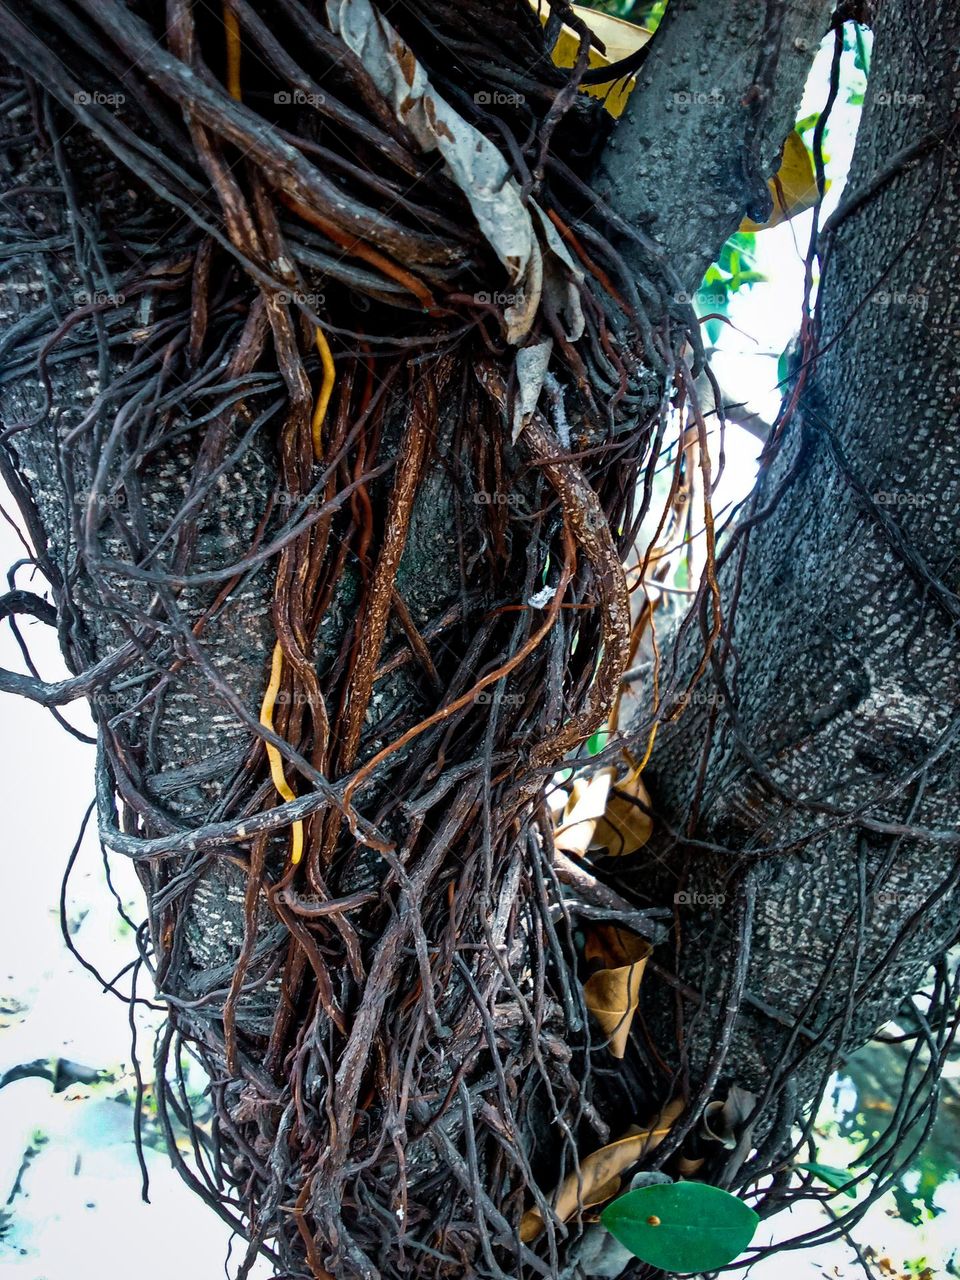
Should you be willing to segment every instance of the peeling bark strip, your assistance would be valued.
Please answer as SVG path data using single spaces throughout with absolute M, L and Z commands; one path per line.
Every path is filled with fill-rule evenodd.
M 592 569 L 600 597 L 599 606 L 602 615 L 598 667 L 583 711 L 567 722 L 556 736 L 538 746 L 530 760 L 535 767 L 552 766 L 605 723 L 615 703 L 621 678 L 628 664 L 631 633 L 629 596 L 623 567 L 609 527 L 597 496 L 576 464 L 563 460 L 560 443 L 540 414 L 534 410 L 523 425 L 522 440 L 525 448 L 556 491 L 571 540 Z M 504 386 L 495 371 L 481 367 L 479 378 L 491 391 L 506 416 L 507 401 Z
M 447 360 L 436 376 L 431 369 L 411 388 L 409 426 L 397 461 L 397 477 L 386 508 L 384 538 L 373 575 L 348 689 L 347 718 L 340 753 L 341 767 L 348 772 L 355 764 L 365 714 L 367 710 L 394 600 L 393 595 L 410 519 L 430 443 L 431 426 L 436 422 L 438 395 L 443 389 L 451 369 Z
M 729 539 L 711 670 L 726 719 L 691 711 L 660 732 L 657 861 L 589 872 L 555 861 L 542 811 L 544 779 L 608 716 L 634 639 L 622 563 L 646 514 L 670 408 L 703 363 L 697 321 L 684 299 L 756 193 L 743 170 L 772 170 L 830 6 L 729 1 L 718 37 L 715 4 L 672 0 L 593 189 L 582 176 L 601 108 L 576 92 L 587 65 L 587 27 L 561 2 L 544 30 L 527 3 L 430 0 L 389 10 L 409 85 L 421 69 L 449 114 L 427 116 L 434 133 L 477 139 L 535 232 L 523 285 L 455 165 L 435 165 L 431 138 L 407 124 L 356 40 L 344 44 L 319 3 L 229 1 L 223 15 L 193 3 L 30 0 L 0 16 L 7 57 L 0 303 L 11 326 L 0 342 L 1 454 L 51 588 L 71 681 L 0 675 L 0 684 L 50 705 L 88 695 L 98 726 L 97 804 L 104 844 L 136 861 L 149 908 L 139 952 L 170 1010 L 157 1055 L 159 1118 L 182 1176 L 249 1244 L 241 1276 L 262 1251 L 283 1275 L 375 1279 L 578 1275 L 590 1253 L 578 1214 L 561 1224 L 547 1200 L 590 1152 L 670 1106 L 671 1129 L 645 1161 L 743 1190 L 774 1172 L 765 1212 L 787 1201 L 792 1129 L 836 1055 L 896 1007 L 955 930 L 955 858 L 930 856 L 929 831 L 949 831 L 956 727 L 933 695 L 955 643 L 950 615 L 922 603 L 950 587 L 953 525 L 921 509 L 892 524 L 862 499 L 870 466 L 922 469 L 944 438 L 948 382 L 918 319 L 874 329 L 854 379 L 858 276 L 881 218 L 919 230 L 878 284 L 945 261 L 956 228 L 920 169 L 878 179 L 872 142 L 859 155 L 856 180 L 872 193 L 835 231 L 820 317 L 804 325 L 799 453 L 788 407 L 771 436 L 769 473 L 753 514 Z M 577 924 L 615 921 L 658 943 L 678 884 L 729 892 L 729 912 L 712 937 L 690 910 L 646 965 L 644 1035 L 632 1032 L 616 1073 L 584 1005 Z M 877 47 L 936 99 L 923 136 L 953 128 L 956 19 L 926 0 L 917 54 L 896 53 L 896 3 Z M 217 1125 L 188 1163 L 175 1145 L 186 1045 L 208 1068 Z M 951 989 L 941 964 L 915 1055 L 930 1054 L 899 1124 L 922 1112 L 946 1050 Z M 890 351 L 902 333 L 928 388 L 929 423 L 904 446 Z M 662 673 L 675 687 L 704 657 L 688 624 Z M 871 917 L 871 892 L 908 887 L 922 863 L 924 898 Z M 553 67 L 548 49 L 562 19 L 582 37 L 573 73 Z M 922 694 L 901 667 L 907 608 L 922 643 Z M 848 534 L 873 558 L 863 591 L 833 547 Z M 300 796 L 278 806 L 264 744 L 277 751 Z M 955 193 L 955 162 L 925 143 L 938 194 Z M 738 1099 L 733 1151 L 710 1134 L 723 1099 Z M 282 655 L 269 728 L 257 716 L 277 648 Z M 705 87 L 724 97 L 715 119 L 681 109 Z M 933 549 L 900 573 L 895 535 Z M 15 586 L 0 611 L 51 614 Z M 872 107 L 875 136 L 908 132 Z M 669 1035 L 675 997 L 685 1035 L 678 1055 Z M 286 829 L 302 823 L 303 858 L 291 858 Z M 520 1235 L 525 1210 L 545 1226 L 534 1241 Z M 840 604 L 828 629 L 824 582 Z M 312 424 L 324 399 L 321 460 Z M 953 331 L 955 298 L 935 314 Z

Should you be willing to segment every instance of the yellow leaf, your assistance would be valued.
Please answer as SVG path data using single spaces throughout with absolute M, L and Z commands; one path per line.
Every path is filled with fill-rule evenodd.
M 605 56 L 594 50 L 597 61 L 591 65 L 603 66 L 626 58 L 651 40 L 651 32 L 641 26 L 621 18 L 606 14 L 582 5 L 572 5 L 574 13 L 588 25 L 591 30 L 605 45 Z M 578 37 L 574 34 L 574 59 L 578 46 Z
M 598 923 L 590 926 L 585 935 L 584 946 L 585 959 L 592 963 L 598 963 L 601 968 L 611 968 L 634 963 L 646 958 L 650 953 L 650 947 L 646 940 L 628 930 L 612 924 Z
M 647 959 L 646 954 L 636 962 L 619 967 L 602 969 L 590 976 L 583 985 L 585 1004 L 609 1040 L 608 1048 L 615 1058 L 623 1058 L 626 1049 L 631 1023 L 638 1004 L 640 983 Z
M 591 46 L 589 54 L 589 67 L 594 68 L 607 66 L 628 56 L 649 41 L 651 33 L 644 28 L 618 18 L 600 13 L 579 5 L 573 5 L 573 10 L 589 27 L 605 45 L 606 56 Z M 622 115 L 626 102 L 636 82 L 632 76 L 624 80 L 600 85 L 581 86 L 581 91 L 602 99 L 606 110 L 616 118 Z M 580 46 L 580 35 L 564 23 L 551 55 L 556 66 L 568 68 L 575 66 Z M 548 15 L 548 5 L 539 6 L 541 22 L 546 23 Z M 530 0 L 535 7 L 537 0 Z
M 612 770 L 607 769 L 599 772 L 589 779 L 579 778 L 574 782 L 569 798 L 557 824 L 554 835 L 554 841 L 557 848 L 583 857 L 593 838 L 598 821 L 604 813 L 612 778 Z
M 611 789 L 603 816 L 596 824 L 591 841 L 593 847 L 604 847 L 611 856 L 621 856 L 634 853 L 646 843 L 650 837 L 653 825 L 649 812 L 650 798 L 643 783 L 639 769 L 633 769 L 623 778 L 617 781 Z
M 773 202 L 773 209 L 769 218 L 760 225 L 749 218 L 744 219 L 738 229 L 742 232 L 755 232 L 775 226 L 811 208 L 817 202 L 818 194 L 815 174 L 810 155 L 800 134 L 795 130 L 789 134 L 784 143 L 780 165 L 775 177 L 769 180 L 768 185 Z
M 554 1197 L 554 1211 L 557 1218 L 564 1222 L 576 1212 L 579 1203 L 585 1208 L 601 1203 L 616 1194 L 620 1186 L 620 1175 L 661 1143 L 683 1109 L 683 1101 L 678 1099 L 668 1104 L 648 1128 L 632 1130 L 622 1138 L 599 1149 L 580 1161 L 579 1177 L 575 1170 L 565 1178 Z M 523 1215 L 520 1226 L 520 1236 L 525 1243 L 533 1240 L 543 1228 L 543 1217 L 538 1209 L 532 1208 Z

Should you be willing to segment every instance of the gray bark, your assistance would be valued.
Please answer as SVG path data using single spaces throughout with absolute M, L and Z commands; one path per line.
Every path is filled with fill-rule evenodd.
M 687 294 L 693 294 L 726 238 L 738 229 L 745 212 L 768 197 L 765 181 L 775 170 L 783 139 L 794 127 L 807 75 L 834 6 L 827 0 L 796 0 L 786 5 L 774 86 L 762 118 L 753 165 L 743 156 L 750 109 L 746 104 L 763 41 L 765 5 L 743 0 L 718 5 L 707 0 L 671 0 L 621 124 L 608 142 L 597 173 L 596 190 L 630 225 L 645 228 L 667 255 Z
M 656 840 L 658 893 L 681 890 L 727 900 L 678 910 L 683 942 L 677 973 L 715 1008 L 738 945 L 735 909 L 747 859 L 755 862 L 756 911 L 746 991 L 792 1023 L 797 1020 L 826 1040 L 810 1057 L 804 1035 L 789 1049 L 784 1028 L 754 1007 L 741 1013 L 727 1065 L 730 1078 L 761 1092 L 777 1064 L 804 1056 L 800 1092 L 811 1090 L 829 1054 L 861 1044 L 921 983 L 929 965 L 958 936 L 960 901 L 952 886 L 957 866 L 957 529 L 960 483 L 955 463 L 958 417 L 955 344 L 960 325 L 957 291 L 959 163 L 948 137 L 956 127 L 959 21 L 955 5 L 887 2 L 881 7 L 867 98 L 844 206 L 854 209 L 823 236 L 831 248 L 824 289 L 822 355 L 779 459 L 763 479 L 763 506 L 795 465 L 799 472 L 772 515 L 750 537 L 736 622 L 736 654 L 727 672 L 740 733 L 735 736 L 727 706 L 720 710 L 699 813 L 690 829 L 698 770 L 719 695 L 708 681 L 677 723 L 661 730 L 651 768 L 656 804 L 679 838 Z M 900 152 L 930 133 L 938 145 L 895 169 L 869 199 L 856 203 Z M 712 1015 L 688 1041 L 693 1076 L 700 1079 L 716 1027 Z M 900 825 L 930 834 L 925 839 L 896 835 Z M 730 854 L 709 853 L 691 841 L 728 847 Z M 649 1016 L 664 1016 L 651 985 Z
M 754 533 L 737 621 L 741 731 L 783 790 L 845 809 L 864 804 L 872 818 L 900 822 L 910 810 L 913 785 L 881 799 L 876 791 L 891 774 L 903 774 L 939 744 L 957 702 L 953 614 L 933 602 L 891 552 L 889 533 L 864 513 L 830 456 L 824 421 L 870 489 L 888 483 L 904 494 L 940 493 L 940 502 L 896 506 L 892 519 L 920 549 L 933 575 L 955 584 L 957 470 L 951 465 L 956 391 L 947 356 L 960 319 L 949 285 L 955 270 L 957 158 L 941 147 L 914 169 L 904 171 L 840 229 L 825 300 L 826 338 L 837 337 L 803 406 L 803 476 L 787 493 L 775 517 Z M 795 116 L 803 81 L 829 12 L 822 0 L 788 7 L 774 93 L 762 119 L 755 172 L 744 162 L 744 140 L 763 6 L 734 0 L 722 12 L 704 0 L 672 0 L 670 16 L 602 165 L 597 188 L 625 220 L 651 233 L 689 292 L 756 195 Z M 889 849 L 890 839 L 872 830 L 862 872 L 856 857 L 857 829 L 844 826 L 759 866 L 750 991 L 794 1017 L 834 949 L 858 887 Z M 883 6 L 874 76 L 850 188 L 856 191 L 900 145 L 957 110 L 952 100 L 959 21 L 948 5 L 928 0 L 920 14 L 894 2 Z M 175 678 L 160 706 L 155 738 L 166 778 L 156 804 L 177 820 L 214 812 L 250 737 L 247 729 L 211 695 L 207 681 L 187 665 Z M 760 786 L 751 763 L 722 732 L 709 767 L 697 838 L 751 852 L 796 840 L 817 818 Z M 869 933 L 862 954 L 844 942 L 831 986 L 803 1020 L 819 1026 L 839 1010 L 855 976 L 865 974 L 909 915 L 943 882 L 955 863 L 953 845 L 910 840 L 898 843 L 883 902 L 868 907 Z M 53 578 L 75 567 L 74 507 L 59 485 L 56 452 L 92 395 L 74 369 L 53 365 L 51 373 L 59 420 L 12 438 L 16 464 L 41 515 Z M 263 568 L 224 609 L 202 645 L 249 708 L 258 705 L 270 646 L 271 572 Z M 189 944 L 199 986 L 235 957 L 241 937 L 242 878 L 223 859 L 212 862 L 194 899 Z M 455 596 L 460 574 L 437 479 L 402 568 L 407 602 L 418 619 L 434 615 Z M 205 559 L 226 563 L 245 545 L 277 473 L 271 447 L 245 454 L 216 525 L 201 531 Z M 930 958 L 957 932 L 956 904 L 926 909 L 909 946 L 875 991 L 846 1039 L 862 1038 L 918 983 Z M 675 828 L 682 829 L 695 779 L 706 711 L 693 708 L 661 738 L 653 766 L 656 806 Z M 63 202 L 27 192 L 0 206 L 8 241 L 54 238 L 66 251 L 56 268 L 69 290 L 90 285 L 69 258 L 88 263 L 86 239 L 71 243 Z M 74 166 L 85 172 L 85 193 L 121 231 L 144 194 L 130 195 L 126 177 L 95 155 L 78 130 L 65 144 Z M 930 764 L 911 824 L 949 831 L 959 789 L 952 753 Z M 109 617 L 88 613 L 62 622 L 63 648 L 74 671 L 112 651 L 119 639 Z M 741 1020 L 726 1072 L 756 1089 L 770 1068 L 769 1022 L 746 1015 Z M 892 293 L 926 289 L 928 309 L 865 307 L 844 329 L 865 294 L 864 264 L 879 274 L 878 227 L 894 261 L 883 286 Z M 42 394 L 33 371 L 9 356 L 0 376 L 0 416 L 7 425 L 29 416 Z M 179 502 L 192 459 L 175 455 L 143 476 L 161 530 Z M 18 260 L 1 290 L 6 319 L 15 321 L 45 289 L 41 253 Z M 696 958 L 698 930 L 705 936 L 713 922 L 685 912 L 681 979 L 717 996 Z M 39 150 L 14 160 L 10 181 L 29 188 L 56 180 L 49 155 Z M 723 892 L 731 861 L 704 855 L 689 883 L 705 892 Z M 881 108 L 877 88 L 928 95 L 918 115 Z M 685 850 L 662 843 L 656 849 L 671 869 L 656 890 L 669 902 Z M 382 691 L 384 715 L 411 694 L 403 674 Z M 97 709 L 105 720 L 136 698 L 136 688 L 118 691 Z M 771 493 L 802 443 L 793 440 L 765 482 Z M 943 164 L 941 193 L 932 212 L 927 209 L 937 165 Z M 250 1029 L 269 1013 L 269 990 L 264 1008 L 244 1011 Z M 132 741 L 142 740 L 145 722 L 137 717 L 127 729 Z M 694 1073 L 703 1070 L 703 1040 L 693 1043 Z M 908 17 L 916 42 L 902 39 Z
M 165 780 L 162 795 L 150 796 L 176 823 L 214 812 L 242 758 L 250 732 L 214 694 L 206 678 L 188 663 L 173 677 L 155 711 L 154 737 Z M 95 595 L 76 556 L 76 522 L 82 515 L 85 492 L 65 500 L 56 459 L 64 436 L 82 418 L 102 380 L 106 385 L 122 371 L 122 349 L 104 372 L 52 362 L 50 372 L 57 425 L 14 435 L 10 445 L 40 514 L 53 564 L 75 576 L 79 601 Z M 688 147 L 700 112 L 670 111 L 670 94 L 701 91 L 699 72 L 674 42 L 695 46 L 709 37 L 715 23 L 707 5 L 686 5 L 669 25 L 664 56 L 658 53 L 615 136 L 611 167 L 656 136 L 647 189 L 669 197 L 676 188 L 674 157 Z M 740 191 L 740 212 L 712 202 L 717 181 L 729 185 L 746 113 L 736 105 L 750 83 L 760 23 L 755 7 L 742 6 L 729 17 L 723 75 L 707 79 L 726 99 L 711 136 L 726 161 L 697 170 L 678 198 L 703 210 L 700 250 L 709 262 L 740 217 L 749 195 Z M 38 195 L 36 188 L 60 183 L 49 148 L 13 157 L 9 183 L 31 188 L 0 210 L 8 243 L 16 243 L 26 222 L 37 237 L 74 250 L 57 258 L 57 273 L 69 296 L 112 288 L 90 257 L 90 240 L 79 227 L 70 241 L 62 200 Z M 201 644 L 248 709 L 258 706 L 273 640 L 270 622 L 271 572 L 265 567 L 226 604 Z M 440 474 L 421 497 L 401 571 L 401 586 L 416 621 L 422 622 L 458 600 L 459 566 Z M 192 902 L 188 948 L 198 976 L 231 962 L 242 939 L 243 878 L 226 859 L 211 859 Z M 276 459 L 267 441 L 223 480 L 229 502 L 200 532 L 199 550 L 210 567 L 230 563 L 249 543 L 263 502 L 276 483 Z M 76 129 L 64 140 L 64 157 L 81 185 L 80 198 L 94 236 L 111 223 L 119 230 L 155 197 L 127 186 L 128 179 Z M 771 171 L 783 136 L 792 125 L 804 77 L 826 19 L 827 5 L 820 0 L 790 11 L 789 73 L 776 86 L 763 136 L 763 160 Z M 88 609 L 82 618 L 62 623 L 63 648 L 72 670 L 81 671 L 113 650 L 123 639 L 110 619 Z M 143 471 L 142 488 L 151 495 L 155 530 L 163 530 L 181 501 L 193 462 L 185 451 Z M 0 415 L 5 423 L 27 420 L 44 399 L 34 363 L 17 364 L 15 348 L 0 387 Z M 19 249 L 4 292 L 5 321 L 16 323 L 42 296 L 48 263 Z M 684 261 L 682 279 L 693 288 L 697 269 L 688 265 L 688 229 L 701 223 L 686 213 L 664 219 L 656 230 L 664 257 Z M 385 717 L 412 695 L 404 671 L 378 687 L 379 705 Z M 610 202 L 630 220 L 639 219 L 636 182 L 621 174 Z M 135 685 L 101 699 L 98 714 L 105 721 L 124 712 L 140 695 Z M 188 616 L 196 616 L 216 591 L 189 592 L 181 603 Z M 141 741 L 148 722 L 138 714 L 127 730 L 133 743 Z M 260 1027 L 261 1010 L 245 1007 L 243 1014 L 251 1031 Z M 171 253 L 183 219 L 170 212 Z M 343 632 L 329 635 L 329 650 L 337 650 Z M 271 997 L 264 993 L 264 1018 Z

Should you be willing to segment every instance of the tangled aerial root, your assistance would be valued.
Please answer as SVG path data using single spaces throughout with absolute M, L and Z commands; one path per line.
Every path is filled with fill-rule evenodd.
M 575 92 L 588 63 L 589 33 L 567 4 L 556 4 L 546 34 L 525 4 L 432 0 L 382 19 L 367 3 L 227 0 L 222 18 L 188 0 L 133 6 L 118 0 L 34 0 L 0 16 L 0 31 L 50 137 L 64 192 L 78 189 L 63 112 L 155 199 L 156 224 L 139 228 L 137 263 L 110 262 L 122 276 L 22 345 L 41 372 L 42 411 L 6 433 L 30 431 L 56 407 L 51 362 L 97 360 L 110 377 L 58 443 L 67 494 L 84 494 L 81 515 L 67 514 L 75 567 L 57 586 L 60 613 L 95 613 L 110 619 L 116 650 L 90 655 L 74 634 L 70 658 L 90 670 L 45 699 L 90 695 L 100 726 L 98 812 L 105 845 L 136 860 L 150 908 L 140 956 L 170 1007 L 156 1059 L 159 1118 L 183 1177 L 251 1242 L 241 1275 L 263 1250 L 285 1276 L 557 1275 L 564 1241 L 546 1198 L 585 1152 L 666 1099 L 655 1071 L 628 1081 L 595 1066 L 574 929 L 585 900 L 560 887 L 543 799 L 552 772 L 611 716 L 649 609 L 634 624 L 622 566 L 649 508 L 672 396 L 693 403 L 703 355 L 696 320 L 656 249 L 598 204 L 575 169 L 600 107 Z M 151 730 L 187 671 L 242 729 L 244 749 L 198 812 L 156 802 L 172 792 Z M 230 684 L 205 638 L 268 567 L 273 580 L 268 645 L 252 664 L 262 703 Z M 197 976 L 198 894 L 218 862 L 243 879 L 241 929 L 227 971 Z M 697 410 L 709 550 L 703 597 L 710 618 L 698 679 L 722 633 L 704 420 Z M 211 538 L 244 471 L 262 482 L 245 547 L 230 552 Z M 212 1130 L 192 1122 L 184 1076 L 184 1048 L 200 1058 L 211 1080 Z M 642 910 L 593 884 L 591 909 L 654 938 L 657 926 Z M 575 69 L 560 73 L 547 55 L 560 16 L 582 40 Z M 161 524 L 150 491 L 174 458 L 185 483 Z M 628 271 L 612 240 L 630 234 L 645 274 Z M 547 1227 L 538 1239 L 520 1238 L 519 1221 L 533 1204 Z M 192 1165 L 178 1151 L 176 1124 L 193 1138 Z M 680 450 L 664 522 L 684 482 Z

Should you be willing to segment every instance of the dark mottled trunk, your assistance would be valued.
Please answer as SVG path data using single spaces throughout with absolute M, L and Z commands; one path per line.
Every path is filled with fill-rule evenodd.
M 707 997 L 687 1046 L 693 1091 L 709 1077 L 734 946 L 752 914 L 750 971 L 721 1077 L 761 1091 L 785 1050 L 778 1015 L 823 1033 L 830 1048 L 859 1043 L 893 1010 L 957 933 L 957 898 L 942 896 L 957 866 L 951 831 L 960 791 L 955 736 L 958 469 L 954 464 L 958 401 L 953 349 L 960 332 L 957 292 L 957 151 L 938 144 L 921 153 L 840 225 L 832 238 L 823 309 L 823 353 L 810 377 L 784 449 L 763 480 L 758 506 L 777 500 L 776 510 L 751 535 L 736 618 L 737 652 L 725 675 L 735 695 L 736 728 L 721 708 L 709 760 L 700 759 L 716 701 L 693 702 L 677 725 L 662 729 L 651 768 L 658 811 L 657 875 L 625 873 L 624 887 L 640 897 L 655 882 L 657 904 L 671 903 L 675 890 L 727 897 L 722 910 L 682 910 L 678 979 Z M 805 76 L 831 7 L 819 0 L 788 6 L 775 90 L 752 143 L 742 96 L 754 73 L 764 5 L 674 0 L 638 90 L 601 163 L 596 186 L 626 220 L 649 231 L 689 293 L 758 192 L 795 117 Z M 64 143 L 86 224 L 60 199 L 36 193 L 61 178 L 45 138 L 6 157 L 7 182 L 21 191 L 0 206 L 4 238 L 18 255 L 5 274 L 0 303 L 7 323 L 36 310 L 50 263 L 27 247 L 33 239 L 63 245 L 55 270 L 77 291 L 87 289 L 90 248 L 105 226 L 136 255 L 138 210 L 154 200 L 91 147 L 78 129 Z M 919 6 L 888 2 L 881 7 L 875 66 L 849 192 L 858 193 L 902 146 L 955 124 L 960 21 L 951 3 L 929 0 Z M 164 767 L 146 800 L 177 819 L 215 813 L 249 744 L 249 730 L 214 697 L 207 677 L 186 663 L 150 710 L 123 717 L 139 695 L 130 681 L 94 707 L 101 724 L 116 716 L 117 751 L 150 750 Z M 10 477 L 27 488 L 46 539 L 46 567 L 54 584 L 72 572 L 84 506 L 62 490 L 58 457 L 106 373 L 88 362 L 49 365 L 53 414 L 9 440 Z M 203 636 L 203 649 L 248 709 L 258 705 L 273 637 L 269 608 L 274 574 L 269 564 L 244 581 Z M 440 465 L 421 498 L 401 570 L 402 591 L 415 619 L 426 622 L 459 599 L 460 553 L 450 533 L 452 493 Z M 192 899 L 187 940 L 197 996 L 222 984 L 241 942 L 244 878 L 227 859 L 210 859 Z M 223 476 L 224 508 L 196 534 L 207 563 L 231 563 L 248 545 L 278 474 L 273 442 L 266 440 Z M 72 586 L 81 611 L 59 619 L 64 651 L 73 671 L 83 670 L 124 642 L 110 617 L 82 607 L 94 595 L 81 576 Z M 35 365 L 17 363 L 14 336 L 0 372 L 0 416 L 7 427 L 34 417 L 45 401 Z M 166 528 L 196 460 L 185 450 L 142 472 L 155 530 Z M 648 1021 L 666 1059 L 671 1052 L 662 983 L 648 979 Z M 379 686 L 377 714 L 385 720 L 413 696 L 403 669 Z M 265 1027 L 277 997 L 274 984 L 243 1006 L 243 1024 L 253 1032 Z M 351 614 L 345 589 L 337 622 L 322 642 L 335 651 Z M 90 472 L 113 424 L 105 415 L 88 447 Z M 812 1090 L 824 1056 L 818 1050 L 802 1070 L 802 1089 Z M 196 617 L 215 592 L 199 588 L 181 602 Z M 165 866 L 143 872 L 153 894 L 173 872 Z M 939 834 L 923 840 L 890 832 L 903 823 Z M 180 218 L 170 213 L 170 257 L 175 259 Z M 475 608 L 480 611 L 493 586 L 480 580 Z M 804 1032 L 787 1053 L 787 1065 L 804 1052 Z M 695 96 L 712 94 L 720 106 L 701 111 Z M 897 109 L 898 95 L 918 95 L 925 101 Z M 695 815 L 691 805 L 701 770 L 705 784 Z M 51 330 L 61 317 L 50 309 L 39 318 Z M 891 494 L 876 510 L 863 497 Z M 920 558 L 903 563 L 906 541 Z M 680 1001 L 688 1025 L 695 1002 Z
M 953 4 L 881 5 L 870 82 L 846 197 L 821 240 L 827 254 L 820 348 L 782 452 L 763 479 L 755 510 L 773 509 L 751 533 L 743 566 L 735 549 L 722 578 L 726 597 L 742 571 L 734 653 L 721 682 L 708 675 L 678 723 L 661 730 L 651 768 L 656 803 L 678 837 L 657 836 L 661 891 L 704 895 L 700 906 L 681 906 L 680 979 L 705 993 L 710 1014 L 695 1021 L 685 1047 L 694 1080 L 702 1079 L 720 1027 L 718 1012 L 744 928 L 745 884 L 755 896 L 746 1004 L 737 1022 L 722 1075 L 759 1091 L 794 1072 L 802 1093 L 812 1091 L 830 1056 L 863 1042 L 922 981 L 929 965 L 958 934 L 956 811 L 960 797 L 957 647 L 960 483 L 956 463 L 959 412 L 955 342 L 960 332 L 957 151 L 959 17 Z M 688 1027 L 697 1005 L 686 998 L 678 1003 Z M 798 1021 L 812 1034 L 789 1033 Z

